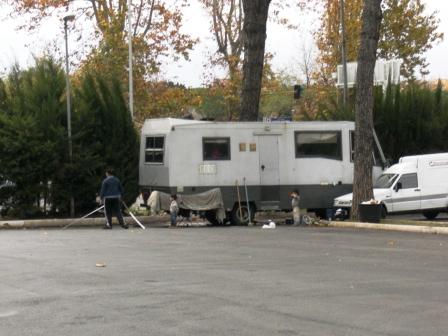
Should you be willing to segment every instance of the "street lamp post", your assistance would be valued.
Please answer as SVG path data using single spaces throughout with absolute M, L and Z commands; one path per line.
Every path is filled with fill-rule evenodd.
M 71 121 L 71 95 L 70 88 L 69 71 L 68 48 L 68 36 L 67 38 L 68 21 L 73 21 L 75 17 L 73 14 L 64 16 L 64 22 L 65 44 L 65 52 L 66 74 L 66 90 L 67 100 L 67 127 L 68 137 L 69 157 L 69 161 L 71 165 L 73 160 L 72 144 Z M 72 190 L 71 189 L 70 202 L 70 216 L 73 218 L 75 214 L 74 198 L 72 194 Z
M 343 76 L 344 80 L 343 85 L 343 104 L 345 110 L 347 108 L 348 90 L 347 68 L 346 51 L 346 40 L 345 23 L 345 19 L 344 0 L 339 0 L 340 13 L 341 35 L 342 39 L 341 48 L 342 61 L 343 69 Z
M 132 10 L 131 12 L 132 1 L 128 0 L 128 45 L 129 53 L 128 51 L 129 63 L 129 107 L 132 120 L 134 119 L 133 95 L 133 61 L 132 40 Z

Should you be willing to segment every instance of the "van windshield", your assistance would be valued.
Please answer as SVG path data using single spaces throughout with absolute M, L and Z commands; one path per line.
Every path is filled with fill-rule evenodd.
M 396 180 L 398 176 L 397 174 L 382 174 L 377 180 L 374 184 L 373 188 L 377 188 L 379 189 L 384 188 L 386 189 L 391 187 Z

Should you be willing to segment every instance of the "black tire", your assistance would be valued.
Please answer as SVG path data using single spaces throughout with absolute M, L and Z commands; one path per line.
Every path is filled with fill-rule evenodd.
M 327 212 L 326 214 L 326 209 L 315 209 L 315 211 L 314 211 L 316 215 L 316 217 L 323 219 L 328 219 L 326 218 Z
M 427 211 L 423 212 L 424 217 L 429 220 L 432 220 L 436 218 L 439 212 L 437 211 Z
M 384 219 L 386 218 L 387 214 L 387 209 L 385 205 L 383 203 L 381 211 L 381 218 Z
M 187 209 L 180 208 L 178 214 L 178 215 L 183 217 L 186 218 L 190 218 L 191 216 L 191 210 Z
M 207 210 L 206 212 L 205 210 L 204 216 L 210 224 L 215 226 L 220 225 L 222 224 L 217 220 L 216 215 L 216 210 Z
M 234 208 L 232 209 L 231 216 L 231 220 L 232 224 L 237 225 L 248 225 L 249 221 L 249 211 L 250 209 L 250 214 L 251 222 L 253 222 L 255 214 L 254 215 L 255 210 L 253 206 L 250 206 L 250 208 L 245 204 L 241 204 L 241 212 L 238 204 L 235 204 Z

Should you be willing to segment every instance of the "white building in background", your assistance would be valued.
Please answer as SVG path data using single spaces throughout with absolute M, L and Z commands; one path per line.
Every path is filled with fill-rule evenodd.
M 390 77 L 391 84 L 400 84 L 400 72 L 402 60 L 396 59 L 391 60 L 378 60 L 376 63 L 374 73 L 374 86 L 383 86 L 383 90 L 386 88 Z M 348 62 L 347 65 L 347 84 L 349 88 L 354 87 L 356 82 L 357 70 L 358 62 Z M 336 78 L 337 80 L 336 86 L 339 88 L 343 88 L 344 84 L 344 78 L 343 65 L 338 65 L 337 68 Z

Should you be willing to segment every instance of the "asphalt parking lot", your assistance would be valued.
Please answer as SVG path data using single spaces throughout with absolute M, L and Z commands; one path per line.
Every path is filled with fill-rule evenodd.
M 0 231 L 0 335 L 297 335 L 360 335 L 364 336 L 375 335 L 445 335 L 448 328 L 448 241 L 446 236 L 362 230 L 283 226 L 272 230 L 264 230 L 258 227 L 164 228 L 123 230 L 117 227 L 109 231 L 98 229 L 10 230 Z

